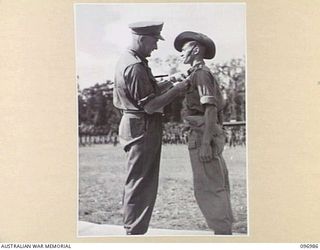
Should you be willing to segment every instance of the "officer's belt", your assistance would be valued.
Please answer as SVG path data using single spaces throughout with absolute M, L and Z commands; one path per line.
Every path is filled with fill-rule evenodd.
M 123 113 L 133 114 L 138 113 L 147 113 L 143 110 L 122 110 Z
M 123 110 L 121 111 L 125 114 L 143 114 L 147 116 L 159 115 L 163 115 L 162 113 L 158 112 L 157 112 L 150 114 L 147 113 L 143 110 L 130 110 L 126 109 L 128 110 Z

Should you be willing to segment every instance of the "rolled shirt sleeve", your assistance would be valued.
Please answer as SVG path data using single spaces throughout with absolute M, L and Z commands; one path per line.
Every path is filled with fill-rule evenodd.
M 217 107 L 218 107 L 217 90 L 215 89 L 217 85 L 212 82 L 212 81 L 216 81 L 215 80 L 210 73 L 210 72 L 203 70 L 198 70 L 194 75 L 194 81 L 198 90 L 198 92 L 200 99 L 200 103 L 203 104 L 211 104 Z
M 126 82 L 128 91 L 132 98 L 137 104 L 140 108 L 143 108 L 146 103 L 147 103 L 156 96 L 155 91 L 155 90 L 149 77 L 145 67 L 142 63 L 138 63 L 133 65 L 132 65 L 127 68 L 124 73 L 125 81 Z

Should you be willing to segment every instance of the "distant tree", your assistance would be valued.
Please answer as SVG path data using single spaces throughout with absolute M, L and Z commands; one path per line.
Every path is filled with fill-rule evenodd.
M 113 106 L 113 98 L 112 93 L 114 82 L 110 80 L 106 80 L 105 82 L 100 84 L 98 83 L 91 87 L 80 90 L 78 82 L 79 78 L 77 76 L 78 98 L 78 114 L 79 126 L 93 134 L 97 133 L 102 134 L 117 133 L 119 124 L 121 119 L 121 114 L 119 110 Z M 223 64 L 211 63 L 209 67 L 215 75 L 217 79 L 221 79 L 220 77 L 224 68 L 229 70 L 223 74 L 231 78 L 232 84 L 224 86 L 224 93 L 226 93 L 226 104 L 224 108 L 224 121 L 230 121 L 230 119 L 244 120 L 246 115 L 245 112 L 245 63 L 243 59 L 233 59 Z M 184 97 L 182 96 L 177 98 L 170 104 L 164 108 L 165 116 L 165 122 L 174 123 L 182 123 L 181 115 L 184 111 L 183 105 Z M 166 67 L 168 75 L 178 73 L 181 62 L 179 57 L 175 55 L 170 55 L 164 60 L 159 58 L 155 58 L 151 60 L 155 65 L 162 68 Z

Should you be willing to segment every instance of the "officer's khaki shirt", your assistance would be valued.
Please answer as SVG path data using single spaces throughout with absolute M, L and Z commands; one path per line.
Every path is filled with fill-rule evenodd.
M 148 61 L 143 57 L 139 55 L 135 50 L 129 49 L 120 59 L 116 68 L 116 72 L 114 92 L 114 105 L 118 108 L 124 110 L 143 110 L 144 105 L 158 94 L 159 90 L 156 84 L 156 81 L 152 74 L 151 70 L 148 66 Z

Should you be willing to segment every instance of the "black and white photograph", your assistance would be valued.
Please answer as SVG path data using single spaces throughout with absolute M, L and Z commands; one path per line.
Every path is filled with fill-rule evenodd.
M 228 237 L 249 236 L 248 178 L 247 145 L 248 136 L 246 117 L 247 74 L 246 33 L 246 3 L 188 3 L 134 3 L 74 4 L 76 76 L 78 124 L 78 176 L 77 237 L 139 236 L 199 236 Z

